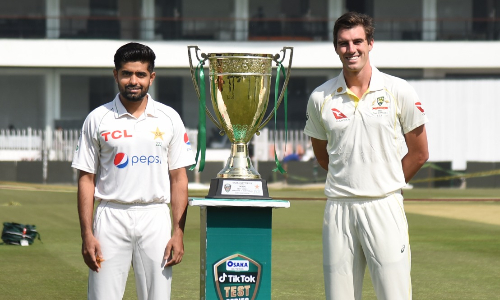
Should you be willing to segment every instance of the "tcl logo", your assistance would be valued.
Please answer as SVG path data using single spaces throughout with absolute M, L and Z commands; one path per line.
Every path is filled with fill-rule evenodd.
M 124 131 L 118 130 L 114 130 L 116 131 L 102 133 L 101 136 L 103 136 L 106 142 L 107 140 L 108 142 L 109 138 L 116 139 L 132 137 L 132 135 L 127 133 L 127 130 L 122 130 Z

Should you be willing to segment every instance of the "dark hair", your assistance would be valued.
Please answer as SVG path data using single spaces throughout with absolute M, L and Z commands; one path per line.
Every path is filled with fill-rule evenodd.
M 145 45 L 138 43 L 131 42 L 120 47 L 115 53 L 114 58 L 115 69 L 118 70 L 127 62 L 135 62 L 139 61 L 143 63 L 148 63 L 148 70 L 151 74 L 154 69 L 154 62 L 156 57 L 152 49 Z
M 340 29 L 350 29 L 359 25 L 363 26 L 365 33 L 367 42 L 370 43 L 373 39 L 375 29 L 373 25 L 373 20 L 370 16 L 363 14 L 355 12 L 347 12 L 341 16 L 337 19 L 334 26 L 333 37 L 333 41 L 335 49 L 337 48 L 337 34 Z

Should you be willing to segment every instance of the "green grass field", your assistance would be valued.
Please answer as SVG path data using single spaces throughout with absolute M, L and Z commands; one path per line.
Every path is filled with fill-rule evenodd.
M 498 299 L 500 294 L 500 225 L 481 221 L 481 211 L 497 211 L 500 207 L 500 202 L 494 201 L 470 202 L 457 201 L 445 202 L 427 202 L 407 201 L 405 205 L 413 212 L 407 214 L 410 230 L 412 258 L 413 299 L 419 300 Z M 0 245 L 0 299 L 86 299 L 87 274 L 88 270 L 80 256 L 80 241 L 76 204 L 76 189 L 72 187 L 56 187 L 0 183 L 0 222 L 12 222 L 36 224 L 44 243 L 37 241 L 29 247 Z M 290 187 L 283 190 L 271 190 L 273 198 L 310 198 L 317 197 L 322 200 L 291 200 L 291 207 L 287 209 L 277 209 L 273 211 L 273 240 L 272 299 L 324 299 L 322 267 L 321 238 L 322 215 L 325 202 L 321 190 L 307 190 Z M 186 225 L 185 244 L 186 253 L 182 263 L 174 268 L 172 299 L 199 299 L 199 208 L 190 206 Z M 453 198 L 494 199 L 500 195 L 500 190 L 415 190 L 404 191 L 406 199 Z M 462 220 L 460 216 L 446 217 L 428 215 L 428 211 L 441 210 L 473 212 L 478 209 L 479 218 L 476 222 Z M 365 279 L 364 299 L 376 300 L 368 274 Z M 124 299 L 135 299 L 135 288 L 131 274 Z M 206 192 L 190 192 L 190 196 L 201 196 Z

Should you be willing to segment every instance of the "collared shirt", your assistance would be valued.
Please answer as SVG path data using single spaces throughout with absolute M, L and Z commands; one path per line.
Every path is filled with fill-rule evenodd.
M 95 199 L 112 201 L 124 203 L 170 203 L 170 190 L 169 171 L 194 164 L 194 158 L 184 125 L 178 113 L 170 107 L 155 101 L 148 93 L 148 102 L 144 113 L 138 119 L 128 113 L 117 95 L 114 100 L 97 108 L 88 115 L 84 123 L 72 164 L 73 168 L 96 174 Z
M 308 119 L 303 133 L 317 139 L 328 141 L 327 150 L 329 157 L 328 173 L 325 188 L 325 195 L 330 198 L 355 197 L 381 197 L 391 194 L 405 185 L 405 181 L 401 161 L 403 155 L 405 134 L 424 124 L 428 121 L 419 99 L 415 91 L 405 80 L 385 74 L 372 66 L 372 74 L 368 90 L 359 100 L 347 87 L 343 73 L 320 86 L 314 90 L 309 99 L 307 110 Z

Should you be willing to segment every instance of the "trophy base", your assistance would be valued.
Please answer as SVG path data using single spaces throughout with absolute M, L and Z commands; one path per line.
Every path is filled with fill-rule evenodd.
M 239 199 L 262 200 L 268 200 L 272 199 L 269 195 L 267 184 L 267 181 L 262 179 L 239 179 L 217 178 L 211 179 L 210 188 L 208 194 L 205 198 L 222 199 Z

